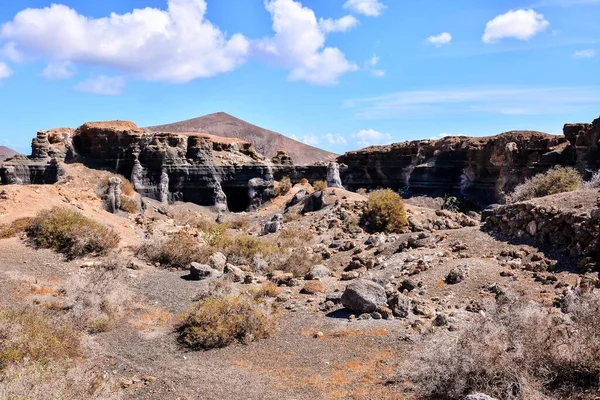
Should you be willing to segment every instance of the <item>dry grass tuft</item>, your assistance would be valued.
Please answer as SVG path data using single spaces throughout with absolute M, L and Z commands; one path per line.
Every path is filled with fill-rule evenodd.
M 389 189 L 373 191 L 369 196 L 368 202 L 362 216 L 362 223 L 366 230 L 374 232 L 402 233 L 407 225 L 407 217 L 404 203 L 400 195 Z
M 262 282 L 261 286 L 251 291 L 251 295 L 252 295 L 254 299 L 258 300 L 266 298 L 276 298 L 280 293 L 280 289 L 274 283 L 270 282 Z
M 510 203 L 527 200 L 534 198 L 542 197 L 554 194 L 573 191 L 583 187 L 583 182 L 581 176 L 573 167 L 567 167 L 555 166 L 546 172 L 538 174 L 519 185 L 514 189 L 513 193 L 507 196 L 507 202 Z
M 27 234 L 38 247 L 49 248 L 61 252 L 71 258 L 81 257 L 90 254 L 104 254 L 118 245 L 120 239 L 117 233 L 101 224 L 77 212 L 66 208 L 55 207 L 49 210 L 39 212 L 27 229 Z
M 326 181 L 322 180 L 318 180 L 313 183 L 313 185 L 312 185 L 315 191 L 322 191 L 326 189 L 327 189 L 328 185 Z
M 144 242 L 137 250 L 137 255 L 142 258 L 152 263 L 157 263 L 164 267 L 172 267 L 184 269 L 189 267 L 190 263 L 196 261 L 201 249 L 199 242 L 194 236 L 181 232 L 175 234 L 159 240 Z
M 33 219 L 29 217 L 20 218 L 15 220 L 9 224 L 0 225 L 0 239 L 5 239 L 14 237 L 19 235 L 25 232 L 31 225 Z
M 121 210 L 131 214 L 137 213 L 138 211 L 138 206 L 137 202 L 133 198 L 125 196 L 121 196 L 120 199 L 121 203 L 120 208 Z
M 282 178 L 279 182 L 278 193 L 276 194 L 280 195 L 284 195 L 288 193 L 292 188 L 292 183 L 289 177 L 288 178 L 287 176 Z
M 227 296 L 223 297 L 213 297 L 207 298 L 194 305 L 187 313 L 182 316 L 182 320 L 178 327 L 180 343 L 194 350 L 217 348 L 225 347 L 235 342 L 246 343 L 269 337 L 274 332 L 274 320 L 265 303 L 261 301 L 240 296 Z

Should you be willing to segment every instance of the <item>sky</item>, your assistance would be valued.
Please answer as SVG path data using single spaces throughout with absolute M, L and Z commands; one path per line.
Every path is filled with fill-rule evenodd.
M 600 113 L 600 0 L 114 0 L 92 1 L 84 0 L 19 0 L 0 4 L 0 144 L 28 154 L 35 132 L 57 127 L 76 127 L 88 121 L 131 120 L 141 126 L 159 125 L 223 111 L 260 126 L 337 153 L 377 144 L 456 135 L 485 136 L 518 129 L 537 130 L 560 135 L 564 122 L 592 122 Z

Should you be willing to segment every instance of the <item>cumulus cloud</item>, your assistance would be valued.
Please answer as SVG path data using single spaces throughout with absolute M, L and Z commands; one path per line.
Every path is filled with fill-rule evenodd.
M 108 96 L 115 96 L 120 94 L 123 92 L 125 85 L 125 78 L 118 76 L 114 77 L 110 77 L 103 75 L 98 75 L 81 82 L 74 87 L 74 90 L 80 92 Z
M 322 31 L 326 33 L 335 32 L 346 32 L 359 25 L 359 21 L 354 17 L 350 15 L 343 17 L 339 19 L 327 19 L 319 18 L 319 25 Z
M 372 17 L 375 17 L 381 15 L 381 13 L 386 7 L 384 4 L 377 0 L 347 0 L 343 7 L 352 11 L 356 13 L 361 14 Z
M 334 145 L 347 145 L 347 141 L 342 135 L 336 134 L 327 134 L 324 136 L 328 143 Z
M 272 17 L 275 36 L 255 42 L 256 51 L 262 56 L 290 69 L 289 79 L 293 81 L 300 80 L 319 85 L 332 85 L 338 83 L 340 77 L 344 74 L 358 69 L 357 65 L 348 61 L 345 55 L 339 48 L 325 47 L 326 32 L 318 22 L 313 10 L 303 6 L 299 2 L 291 0 L 271 0 L 266 2 L 266 7 Z
M 377 55 L 373 55 L 365 64 L 365 68 L 372 76 L 379 77 L 384 77 L 386 73 L 386 71 L 382 69 L 378 69 L 377 67 L 379 63 L 380 59 Z
M 352 135 L 358 145 L 365 146 L 388 144 L 392 141 L 392 137 L 389 133 L 384 133 L 371 129 L 364 130 L 360 130 L 357 134 Z
M 596 51 L 592 49 L 584 49 L 586 50 L 582 50 L 576 51 L 573 55 L 573 57 L 577 59 L 586 58 L 592 58 L 596 56 Z
M 205 0 L 169 0 L 167 10 L 152 8 L 137 9 L 125 14 L 112 13 L 108 18 L 89 18 L 64 5 L 54 4 L 49 7 L 36 9 L 28 8 L 18 13 L 11 22 L 5 23 L 0 29 L 0 40 L 8 41 L 8 46 L 17 52 L 46 57 L 53 60 L 79 62 L 116 69 L 149 80 L 182 83 L 198 78 L 204 78 L 231 71 L 245 62 L 249 51 L 250 43 L 242 34 L 235 34 L 229 38 L 205 18 L 207 5 Z
M 482 39 L 486 43 L 493 43 L 505 38 L 512 38 L 524 41 L 527 41 L 537 34 L 546 30 L 550 24 L 543 15 L 536 12 L 532 9 L 519 9 L 517 10 L 511 10 L 504 14 L 498 15 L 492 20 L 488 22 Z
M 73 63 L 69 61 L 55 61 L 49 63 L 43 71 L 42 74 L 46 79 L 53 80 L 57 80 L 68 79 L 75 75 L 77 71 Z
M 13 72 L 8 66 L 8 65 L 2 62 L 0 62 L 0 80 L 10 77 L 13 73 Z
M 439 47 L 450 43 L 452 39 L 452 35 L 448 32 L 444 32 L 440 34 L 428 37 L 427 42 L 436 46 Z

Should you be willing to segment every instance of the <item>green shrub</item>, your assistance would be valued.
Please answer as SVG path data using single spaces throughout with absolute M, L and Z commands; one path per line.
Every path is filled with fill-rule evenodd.
M 118 245 L 120 239 L 117 233 L 101 224 L 77 212 L 66 208 L 55 207 L 51 209 L 39 212 L 27 229 L 27 234 L 37 246 L 65 253 L 70 258 L 80 257 L 90 254 L 104 254 Z
M 157 241 L 151 241 L 144 243 L 138 248 L 136 253 L 139 257 L 143 258 L 152 263 L 158 263 L 165 267 L 172 267 L 184 269 L 189 267 L 190 262 L 198 261 L 199 253 L 201 253 L 201 248 L 197 239 L 193 236 L 183 232 L 179 232 Z
M 52 318 L 47 314 L 38 309 L 31 307 L 24 308 L 4 310 L 0 311 L 0 363 L 0 371 L 10 365 L 26 361 L 40 363 L 47 363 L 53 361 L 62 361 L 75 358 L 81 355 L 80 335 L 72 325 L 64 319 Z
M 278 248 L 274 243 L 251 236 L 245 235 L 239 235 L 241 236 L 228 237 L 222 242 L 220 247 L 217 247 L 217 251 L 223 252 L 227 257 L 228 261 L 234 264 L 250 264 L 256 255 L 269 256 L 277 252 Z
M 322 191 L 326 189 L 327 189 L 328 185 L 326 181 L 322 180 L 318 180 L 313 183 L 313 185 L 312 185 L 315 191 Z
M 13 221 L 9 224 L 0 225 L 0 239 L 5 239 L 14 237 L 20 234 L 25 232 L 31 225 L 33 219 L 29 217 L 23 217 L 25 218 L 20 218 Z
M 362 223 L 367 230 L 376 232 L 397 233 L 401 233 L 407 225 L 407 216 L 402 198 L 396 193 L 388 188 L 384 190 L 378 190 L 371 193 L 365 209 L 362 216 Z
M 274 327 L 273 317 L 267 308 L 266 303 L 255 299 L 242 296 L 227 296 L 223 297 L 209 297 L 195 304 L 187 313 L 182 316 L 182 320 L 178 327 L 179 338 L 181 343 L 194 350 L 217 348 L 225 347 L 235 342 L 246 343 L 269 337 L 273 333 Z
M 564 192 L 568 192 L 576 190 L 582 187 L 583 182 L 581 176 L 574 168 L 568 167 L 555 166 L 546 172 L 534 176 L 516 187 L 512 194 L 507 197 L 507 203 L 517 202 Z

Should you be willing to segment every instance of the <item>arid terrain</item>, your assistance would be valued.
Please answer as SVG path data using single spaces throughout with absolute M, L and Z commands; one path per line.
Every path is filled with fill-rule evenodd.
M 597 270 L 600 225 L 597 200 L 599 177 L 583 182 L 574 168 L 552 169 L 527 181 L 495 208 L 480 209 L 458 197 L 413 196 L 402 201 L 393 190 L 349 191 L 341 187 L 337 163 L 330 164 L 321 180 L 298 179 L 303 170 L 281 169 L 297 178 L 252 178 L 244 190 L 249 191 L 248 211 L 227 212 L 237 191 L 207 179 L 215 204 L 207 206 L 177 200 L 176 190 L 190 190 L 174 173 L 210 165 L 212 177 L 230 177 L 221 169 L 264 162 L 249 144 L 202 135 L 157 137 L 136 155 L 135 169 L 155 161 L 146 154 L 166 154 L 163 159 L 179 160 L 175 149 L 189 159 L 163 168 L 158 182 L 134 170 L 131 180 L 90 161 L 114 140 L 145 137 L 133 124 L 87 124 L 71 132 L 37 134 L 32 158 L 6 162 L 6 175 L 22 182 L 0 187 L 0 399 L 432 399 L 596 399 L 599 388 L 598 350 L 600 302 L 594 293 L 599 284 Z M 55 184 L 23 183 L 23 176 L 35 179 L 41 167 L 59 170 Z

